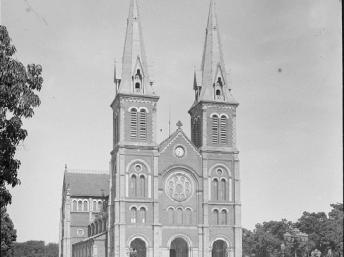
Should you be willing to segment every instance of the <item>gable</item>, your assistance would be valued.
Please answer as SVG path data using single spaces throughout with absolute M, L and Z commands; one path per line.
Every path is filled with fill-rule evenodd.
M 202 159 L 200 154 L 197 149 L 187 137 L 181 129 L 179 129 L 174 133 L 167 139 L 160 144 L 159 149 L 160 156 L 159 157 L 159 173 L 162 173 L 171 167 L 176 166 L 183 166 L 187 168 L 192 169 L 200 175 L 202 171 L 201 170 Z

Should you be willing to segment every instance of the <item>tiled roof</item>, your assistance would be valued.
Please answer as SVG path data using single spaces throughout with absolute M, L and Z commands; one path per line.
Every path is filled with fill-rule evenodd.
M 109 195 L 109 174 L 83 173 L 75 173 L 66 171 L 64 181 L 65 187 L 70 189 L 70 196 L 91 196 L 98 197 L 105 196 Z

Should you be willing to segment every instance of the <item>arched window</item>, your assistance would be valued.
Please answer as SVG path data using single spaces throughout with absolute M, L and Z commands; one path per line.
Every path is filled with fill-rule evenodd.
M 93 206 L 92 211 L 95 212 L 97 211 L 97 201 L 95 200 L 93 200 Z
M 131 174 L 130 185 L 130 189 L 131 195 L 132 197 L 136 197 L 137 195 L 137 178 L 135 174 L 133 174 L 132 176 Z
M 192 224 L 192 212 L 190 208 L 187 208 L 185 211 L 185 224 L 189 225 Z
M 103 222 L 103 231 L 106 231 L 107 228 L 106 224 L 107 226 L 106 219 L 104 219 Z
M 138 115 L 137 110 L 136 108 L 132 108 L 130 111 L 130 137 L 131 139 L 135 139 L 137 138 L 138 128 Z
M 73 200 L 73 205 L 72 209 L 73 211 L 77 211 L 77 201 L 75 200 Z
M 214 214 L 214 222 L 217 226 L 219 223 L 219 212 L 216 208 L 213 212 Z
M 202 138 L 201 134 L 202 136 L 201 129 L 201 120 L 199 117 L 197 120 L 197 126 L 196 124 L 197 128 L 196 135 L 198 146 L 201 146 L 202 144 Z
M 91 233 L 91 226 L 89 224 L 88 229 L 88 236 L 89 238 L 92 234 Z
M 221 97 L 221 91 L 222 90 L 218 89 L 216 91 L 216 97 L 217 99 Z
M 213 200 L 218 200 L 219 198 L 219 192 L 218 179 L 216 178 L 214 178 L 212 182 L 212 196 Z
M 99 220 L 98 225 L 98 233 L 101 233 L 103 228 L 102 220 Z
M 117 114 L 114 113 L 114 129 L 113 133 L 114 133 L 113 135 L 114 139 L 114 143 L 117 143 L 119 140 L 119 119 L 117 115 Z
M 222 81 L 221 77 L 218 77 L 217 84 L 218 86 L 222 87 L 223 84 Z
M 219 117 L 215 114 L 213 115 L 212 116 L 212 143 L 214 144 L 218 144 L 219 142 Z
M 136 223 L 137 219 L 137 211 L 136 207 L 132 207 L 131 210 L 131 223 Z
M 228 191 L 229 197 L 229 201 L 232 201 L 233 199 L 232 194 L 232 189 L 233 191 L 232 187 L 233 189 L 232 182 L 232 178 L 229 178 L 229 186 Z
M 86 199 L 84 202 L 83 211 L 87 212 L 88 210 L 88 202 Z
M 137 82 L 135 84 L 135 92 L 140 91 L 140 84 L 141 83 Z
M 147 134 L 147 114 L 145 109 L 141 109 L 139 113 L 139 139 L 142 140 L 146 140 Z
M 134 93 L 141 93 L 142 91 L 142 77 L 140 69 L 137 69 L 137 71 L 134 77 Z
M 227 117 L 224 115 L 222 115 L 220 119 L 220 143 L 223 144 L 227 144 Z
M 145 177 L 146 176 L 142 175 L 140 177 L 140 195 L 141 197 L 145 197 L 146 195 L 146 184 Z
M 99 212 L 103 211 L 103 203 L 100 199 L 98 202 L 98 210 Z
M 146 211 L 144 207 L 141 207 L 140 210 L 140 219 L 141 223 L 146 223 Z
M 176 221 L 178 225 L 183 224 L 183 212 L 182 208 L 177 208 L 176 215 Z
M 168 223 L 170 224 L 174 224 L 174 210 L 171 206 L 169 209 L 168 207 Z
M 226 197 L 227 193 L 226 180 L 223 178 L 222 177 L 220 184 L 220 195 L 221 195 L 220 199 L 222 200 L 226 200 L 228 198 Z
M 79 200 L 78 203 L 78 211 L 82 211 L 82 200 Z
M 191 138 L 193 143 L 197 146 L 196 130 L 197 128 L 197 118 L 193 119 L 192 118 L 192 123 Z
M 142 79 L 142 76 L 140 70 L 141 69 L 137 69 L 136 77 L 137 75 L 139 79 Z
M 226 225 L 227 223 L 227 211 L 226 210 L 222 210 L 221 213 L 220 221 L 221 225 Z
M 100 233 L 98 232 L 99 226 L 98 228 L 98 223 L 99 222 L 95 221 L 95 234 L 96 234 Z

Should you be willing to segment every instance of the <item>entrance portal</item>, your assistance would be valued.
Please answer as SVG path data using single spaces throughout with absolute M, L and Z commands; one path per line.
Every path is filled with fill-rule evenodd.
M 170 249 L 170 257 L 188 257 L 189 255 L 188 256 L 189 251 L 187 242 L 183 239 L 181 238 L 177 238 L 172 241 Z
M 227 250 L 227 243 L 222 240 L 218 240 L 214 242 L 212 250 L 212 257 L 228 257 Z
M 137 238 L 131 242 L 130 247 L 130 257 L 146 257 L 146 246 L 144 241 L 138 238 Z

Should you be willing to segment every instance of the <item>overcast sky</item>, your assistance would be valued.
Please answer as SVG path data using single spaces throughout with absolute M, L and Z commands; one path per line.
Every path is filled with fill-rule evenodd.
M 242 222 L 244 227 L 252 229 L 256 223 L 284 218 L 295 221 L 305 211 L 329 211 L 331 203 L 342 202 L 342 104 L 341 4 L 339 0 L 217 0 L 217 11 L 227 70 L 233 94 L 240 103 L 237 114 L 237 133 L 241 164 Z M 8 209 L 17 230 L 18 241 L 39 240 L 57 242 L 63 173 L 65 163 L 72 169 L 108 170 L 112 139 L 112 114 L 109 106 L 114 97 L 113 70 L 114 57 L 121 61 L 129 0 L 1 0 L 2 4 L 2 18 L 18 51 L 15 57 L 26 64 L 34 62 L 43 65 L 44 85 L 40 94 L 42 102 L 34 117 L 24 124 L 30 134 L 19 150 L 18 155 L 22 163 L 19 173 L 22 184 L 13 190 L 13 203 Z M 172 131 L 176 128 L 174 124 L 181 119 L 185 132 L 190 135 L 189 117 L 187 113 L 193 101 L 192 83 L 194 67 L 200 67 L 209 0 L 140 0 L 144 38 L 148 60 L 157 91 L 161 97 L 158 106 L 158 128 L 159 142 L 168 135 L 168 113 L 171 108 Z

